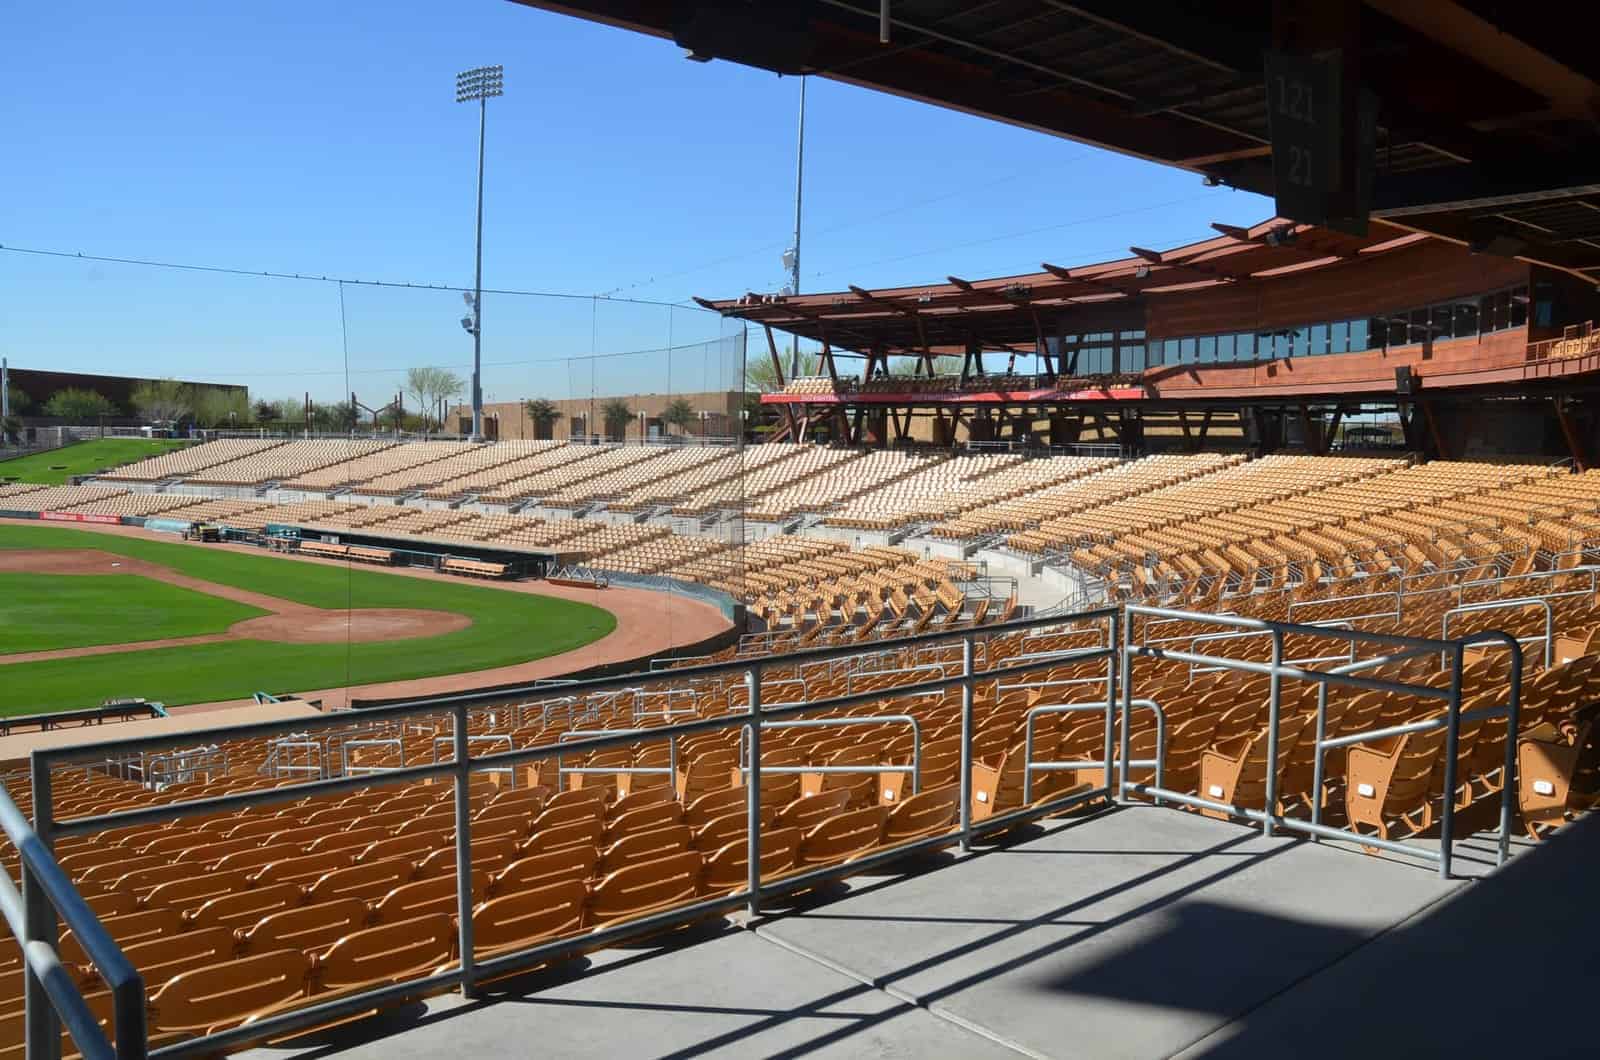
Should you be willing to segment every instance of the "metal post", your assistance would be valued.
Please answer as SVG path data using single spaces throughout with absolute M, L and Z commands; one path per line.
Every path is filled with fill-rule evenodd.
M 755 663 L 746 672 L 745 679 L 748 696 L 748 713 L 751 719 L 747 726 L 749 763 L 746 776 L 747 824 L 747 887 L 749 891 L 747 910 L 752 924 L 760 915 L 761 857 L 760 828 L 761 824 L 761 739 L 762 729 L 761 706 L 761 664 Z
M 486 120 L 486 99 L 480 99 L 480 130 L 478 160 L 475 272 L 474 287 L 473 369 L 471 385 L 472 391 L 472 442 L 482 441 L 482 390 L 481 386 L 482 248 L 484 172 Z
M 1447 708 L 1447 717 L 1440 841 L 1439 876 L 1443 880 L 1448 880 L 1450 876 L 1457 776 L 1463 647 L 1460 642 L 1456 642 L 1451 651 L 1452 670 Z
M 43 984 L 24 959 L 25 1049 L 26 1060 L 59 1060 L 61 1028 L 58 1015 Z M 24 858 L 21 862 L 24 910 L 29 942 L 42 942 L 54 950 L 59 950 L 57 914 L 41 883 Z M 48 766 L 36 752 L 31 759 L 31 783 L 34 811 L 34 829 L 45 849 L 53 855 L 53 828 L 51 776 Z
M 1122 695 L 1122 713 L 1120 734 L 1120 752 L 1119 781 L 1115 800 L 1121 804 L 1125 795 L 1131 756 L 1131 715 L 1132 711 L 1131 648 L 1132 622 L 1124 610 L 1114 617 L 1113 631 L 1120 629 L 1120 660 Z M 1164 741 L 1158 741 L 1158 759 L 1164 750 Z M 1157 779 L 1157 786 L 1161 784 L 1163 780 Z M 1114 635 L 1113 646 L 1118 643 Z
M 1516 748 L 1520 725 L 1521 674 L 1523 662 L 1521 647 L 1514 637 L 1509 637 L 1509 646 L 1512 653 L 1512 666 L 1510 676 L 1506 744 L 1502 775 L 1500 827 L 1496 864 L 1502 865 L 1508 860 L 1514 805 L 1513 781 L 1516 775 Z
M 1324 758 L 1325 752 L 1322 745 L 1326 737 L 1326 716 L 1328 697 L 1328 685 L 1326 681 L 1320 681 L 1318 687 L 1318 697 L 1316 727 L 1316 741 L 1314 749 L 1313 781 L 1311 791 L 1311 822 L 1315 825 L 1321 825 L 1322 794 L 1324 776 Z M 1312 833 L 1312 842 L 1319 842 L 1321 838 Z M 1352 640 L 1352 653 L 1356 643 Z
M 1267 757 L 1265 781 L 1263 835 L 1272 836 L 1272 816 L 1276 813 L 1278 737 L 1281 701 L 1281 672 L 1283 636 L 1281 629 L 1272 630 L 1272 672 L 1269 679 L 1269 708 Z
M 1107 657 L 1105 725 L 1102 760 L 1104 764 L 1103 781 L 1108 794 L 1114 798 L 1120 794 L 1120 788 L 1115 785 L 1113 779 L 1112 761 L 1117 745 L 1115 732 L 1117 712 L 1117 680 L 1118 660 L 1114 654 Z M 1109 641 L 1114 644 L 1118 640 L 1119 614 L 1115 612 L 1110 616 Z
M 458 940 L 461 960 L 461 990 L 463 997 L 474 997 L 474 946 L 470 835 L 470 768 L 467 726 L 468 712 L 465 702 L 454 707 L 454 795 L 457 889 Z
M 972 816 L 971 811 L 972 787 L 973 693 L 973 637 L 969 634 L 962 638 L 962 674 L 964 679 L 961 688 L 961 708 L 960 785 L 960 809 L 961 849 L 963 853 L 970 852 L 972 837 Z
M 800 292 L 800 269 L 803 167 L 805 124 L 805 103 L 807 79 L 803 74 L 800 78 L 800 90 L 797 144 L 797 166 L 796 173 L 794 239 L 790 263 L 790 283 L 791 293 L 797 296 Z M 800 355 L 798 337 L 791 346 L 790 380 L 800 374 Z

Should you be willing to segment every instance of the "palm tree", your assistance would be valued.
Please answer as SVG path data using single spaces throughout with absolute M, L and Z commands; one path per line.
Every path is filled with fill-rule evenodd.
M 666 407 L 661 416 L 662 422 L 669 427 L 676 427 L 684 434 L 689 434 L 692 427 L 697 420 L 697 414 L 688 400 L 683 398 L 679 398 L 671 401 Z
M 562 418 L 563 414 L 554 402 L 541 398 L 525 400 L 525 410 L 534 427 L 534 437 L 541 440 L 550 440 L 553 436 L 554 424 Z
M 618 441 L 625 439 L 627 426 L 633 417 L 633 412 L 625 399 L 613 398 L 606 401 L 601 408 L 601 415 L 609 440 Z

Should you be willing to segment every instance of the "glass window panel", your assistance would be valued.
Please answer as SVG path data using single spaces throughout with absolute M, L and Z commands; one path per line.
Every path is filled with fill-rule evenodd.
M 1525 325 L 1527 321 L 1528 311 L 1528 289 L 1524 286 L 1514 289 L 1511 293 L 1509 311 L 1509 327 L 1519 327 Z
M 1371 348 L 1369 344 L 1369 321 L 1365 319 L 1358 319 L 1349 321 L 1349 336 L 1348 349 L 1353 352 L 1363 351 Z
M 1180 363 L 1190 364 L 1195 363 L 1196 357 L 1197 343 L 1195 337 L 1185 338 L 1180 340 Z
M 1256 356 L 1256 337 L 1254 333 L 1239 333 L 1236 337 L 1235 351 L 1237 360 L 1244 361 L 1254 360 Z
M 1217 337 L 1217 361 L 1222 362 L 1230 362 L 1234 361 L 1235 336 L 1231 334 L 1226 334 Z
M 1349 321 L 1338 321 L 1329 325 L 1329 352 L 1335 354 L 1347 352 L 1349 348 Z
M 1435 341 L 1445 340 L 1451 338 L 1453 333 L 1453 305 L 1449 304 L 1431 306 L 1430 313 L 1430 322 L 1432 330 L 1432 336 Z
M 1309 328 L 1290 329 L 1291 356 L 1298 357 L 1304 357 L 1310 353 Z
M 1425 308 L 1419 308 L 1411 311 L 1409 315 L 1408 343 L 1415 344 L 1422 343 L 1426 339 L 1428 332 L 1429 310 Z
M 1314 356 L 1329 353 L 1329 325 L 1320 323 L 1310 326 L 1310 353 Z
M 1214 336 L 1203 336 L 1198 339 L 1198 362 L 1203 363 L 1216 363 L 1216 340 Z
M 1478 329 L 1478 303 L 1474 300 L 1464 300 L 1454 304 L 1453 309 L 1452 334 L 1456 338 L 1476 337 Z
M 1134 372 L 1142 370 L 1146 367 L 1145 362 L 1145 345 L 1141 343 L 1134 343 L 1122 347 L 1122 359 L 1121 372 Z
M 1179 342 L 1175 339 L 1169 339 L 1164 341 L 1163 345 L 1164 349 L 1164 363 L 1171 364 L 1179 363 Z

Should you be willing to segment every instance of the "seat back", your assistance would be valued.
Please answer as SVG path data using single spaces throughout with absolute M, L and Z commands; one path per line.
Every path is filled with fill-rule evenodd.
M 530 946 L 576 932 L 582 927 L 588 892 L 587 886 L 580 881 L 570 881 L 534 889 L 515 892 L 491 899 L 477 907 L 472 914 L 475 946 L 480 954 Z
M 434 914 L 455 915 L 458 911 L 458 896 L 456 876 L 450 875 L 404 883 L 394 888 L 372 903 L 371 921 L 376 924 L 386 924 Z M 474 870 L 471 875 L 471 905 L 476 905 L 486 897 L 490 877 L 482 870 Z
M 881 844 L 888 810 L 881 805 L 836 814 L 819 823 L 806 833 L 800 845 L 798 860 L 802 866 L 817 866 L 837 863 Z
M 702 877 L 702 890 L 706 893 L 723 893 L 741 890 L 747 885 L 748 869 L 748 839 L 738 839 L 726 844 L 705 858 L 705 865 Z M 765 879 L 787 872 L 795 867 L 803 833 L 799 828 L 789 827 L 762 831 L 761 838 L 761 876 Z
M 411 861 L 403 859 L 392 859 L 349 866 L 331 871 L 319 877 L 306 887 L 306 900 L 308 905 L 347 898 L 355 898 L 365 902 L 374 901 L 392 889 L 412 879 L 416 867 Z
M 640 915 L 656 909 L 692 900 L 699 890 L 703 862 L 700 853 L 690 850 L 635 863 L 606 875 L 595 887 L 589 901 L 587 923 L 599 924 Z
M 427 974 L 449 962 L 452 956 L 456 934 L 450 917 L 441 912 L 405 918 L 345 935 L 318 958 L 315 973 L 316 986 L 326 990 L 347 989 L 398 981 Z
M 890 809 L 885 820 L 883 841 L 887 846 L 953 830 L 958 820 L 960 809 L 960 784 L 949 784 L 911 796 Z
M 255 1012 L 306 995 L 311 964 L 302 952 L 292 949 L 281 949 L 182 973 L 167 981 L 150 999 L 150 1031 L 155 1032 L 181 1031 L 201 1034 L 210 1029 L 222 1029 L 239 1023 Z
M 687 826 L 674 825 L 643 832 L 638 832 L 612 843 L 603 850 L 596 868 L 596 874 L 604 876 L 633 864 L 681 852 L 689 848 L 693 837 Z
M 494 897 L 517 891 L 534 889 L 562 882 L 582 882 L 592 876 L 599 856 L 595 846 L 579 844 L 562 848 L 548 853 L 522 857 L 503 868 L 491 881 L 491 890 Z
M 778 828 L 796 827 L 805 831 L 820 821 L 844 810 L 849 803 L 851 793 L 845 789 L 837 789 L 811 796 L 799 798 L 784 806 L 777 815 L 775 823 Z
M 598 817 L 591 817 L 580 821 L 548 828 L 536 829 L 528 840 L 522 845 L 521 854 L 528 855 L 552 851 L 575 845 L 599 846 L 604 840 L 604 822 Z
M 190 926 L 197 928 L 221 926 L 233 929 L 252 924 L 268 914 L 302 904 L 305 899 L 305 891 L 300 884 L 285 883 L 224 894 L 210 899 L 184 914 L 184 921 Z
M 188 970 L 226 961 L 233 957 L 237 948 L 234 931 L 221 927 L 206 929 L 156 937 L 124 947 L 124 954 L 132 965 L 139 970 L 149 988 L 153 988 Z
M 309 952 L 324 949 L 342 936 L 365 926 L 368 912 L 366 904 L 358 899 L 347 898 L 282 911 L 268 915 L 240 934 L 240 939 L 247 952 L 265 952 L 286 947 Z

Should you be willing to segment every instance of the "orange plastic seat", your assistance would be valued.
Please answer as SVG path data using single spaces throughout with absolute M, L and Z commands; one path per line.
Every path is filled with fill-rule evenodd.
M 548 853 L 519 858 L 502 869 L 492 878 L 490 889 L 493 897 L 521 890 L 530 890 L 562 882 L 581 882 L 592 876 L 599 856 L 595 846 L 582 844 L 565 847 Z
M 703 865 L 702 857 L 697 851 L 688 850 L 663 857 L 633 863 L 607 875 L 595 886 L 588 905 L 587 923 L 596 925 L 641 916 L 653 911 L 692 901 L 699 892 Z
M 583 925 L 588 889 L 583 883 L 573 881 L 509 894 L 488 900 L 473 911 L 473 930 L 477 956 L 481 957 L 529 946 L 577 932 Z
M 453 874 L 405 883 L 393 889 L 372 904 L 371 921 L 379 925 L 434 914 L 454 915 L 459 911 L 456 878 Z M 468 906 L 473 906 L 485 899 L 489 886 L 489 875 L 482 870 L 475 870 L 471 875 L 471 901 Z
M 300 950 L 281 949 L 189 971 L 173 977 L 151 996 L 149 1004 L 149 1026 L 153 1032 L 176 1032 L 200 1034 L 237 1025 L 256 1012 L 305 995 L 312 965 Z
M 237 942 L 233 931 L 222 926 L 155 937 L 124 947 L 124 955 L 142 974 L 148 987 L 158 985 L 183 972 L 231 959 L 236 952 Z
M 226 894 L 209 899 L 199 906 L 186 912 L 183 919 L 187 925 L 198 928 L 215 927 L 237 928 L 253 924 L 266 915 L 301 904 L 305 899 L 305 891 L 299 884 L 285 883 Z
M 305 951 L 314 951 L 325 948 L 343 936 L 366 926 L 368 911 L 366 904 L 356 899 L 346 899 L 296 907 L 268 915 L 239 933 L 239 941 L 247 953 L 265 952 L 287 947 Z
M 415 866 L 411 861 L 403 859 L 391 859 L 348 866 L 324 874 L 306 887 L 306 903 L 312 904 L 354 897 L 364 902 L 374 901 L 394 888 L 411 880 L 415 873 Z

